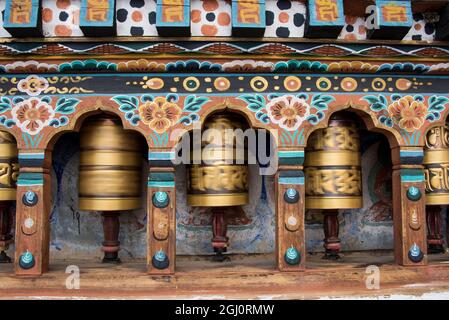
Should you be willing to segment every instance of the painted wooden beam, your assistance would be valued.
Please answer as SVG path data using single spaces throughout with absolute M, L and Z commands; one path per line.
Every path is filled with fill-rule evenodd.
M 345 20 L 343 4 L 343 0 L 308 0 L 307 9 L 305 31 L 305 36 L 309 38 L 337 38 L 341 32 L 345 24 Z
M 280 271 L 300 271 L 305 269 L 306 263 L 305 230 L 305 201 L 304 174 L 301 167 L 292 166 L 288 166 L 280 169 L 276 175 L 275 192 L 277 201 L 276 208 L 276 218 L 277 222 L 276 231 L 276 256 L 277 266 Z
M 82 0 L 81 6 L 80 17 L 80 27 L 83 32 L 85 36 L 114 36 L 116 33 L 115 4 L 115 0 Z
M 232 0 L 232 35 L 239 37 L 261 37 L 264 35 L 266 26 L 265 5 L 265 0 Z
M 159 36 L 190 36 L 190 1 L 186 0 L 157 0 L 156 17 L 156 26 Z
M 41 0 L 6 0 L 6 3 L 4 19 L 4 27 L 13 37 L 42 37 Z
M 426 222 L 425 215 L 425 178 L 422 164 L 423 154 L 423 149 L 420 147 L 402 147 L 393 149 L 393 171 L 392 175 L 393 197 L 394 240 L 395 256 L 396 263 L 403 266 L 426 265 L 427 261 Z
M 175 274 L 176 252 L 176 197 L 175 176 L 174 169 L 169 167 L 152 167 L 149 172 L 147 201 L 148 205 L 147 234 L 147 274 L 158 275 Z
M 403 39 L 413 25 L 413 18 L 411 4 L 410 0 L 401 1 L 383 0 L 376 0 L 376 11 L 367 17 L 367 37 L 370 39 L 378 39 L 401 40 Z
M 51 189 L 50 166 L 51 168 L 51 151 L 27 152 L 20 150 L 19 155 L 20 172 L 17 184 L 16 234 L 15 269 L 15 274 L 22 276 L 38 276 L 48 271 L 49 263 L 50 231 Z

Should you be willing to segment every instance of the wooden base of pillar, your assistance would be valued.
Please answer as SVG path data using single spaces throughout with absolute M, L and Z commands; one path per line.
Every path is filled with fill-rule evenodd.
M 325 238 L 324 241 L 325 254 L 323 259 L 336 260 L 340 259 L 339 253 L 341 249 L 340 239 L 338 237 L 339 233 L 338 210 L 326 210 L 323 212 L 324 216 L 324 226 L 323 224 Z
M 229 259 L 223 255 L 227 250 L 229 238 L 226 236 L 227 232 L 227 225 L 226 212 L 225 208 L 216 207 L 212 209 L 213 219 L 212 224 L 213 230 L 213 234 L 212 245 L 216 254 L 213 260 L 219 261 L 223 261 Z
M 118 252 L 120 249 L 119 233 L 120 227 L 119 216 L 119 212 L 112 211 L 112 212 L 102 212 L 103 220 L 104 240 L 101 245 L 103 245 L 102 250 L 104 252 L 103 263 L 121 263 L 120 259 L 118 256 Z
M 427 237 L 428 253 L 431 254 L 440 253 L 444 252 L 443 241 L 442 229 L 442 225 L 441 206 L 427 206 L 426 209 L 427 231 Z
M 2 201 L 0 204 L 0 263 L 11 263 L 12 259 L 6 254 L 6 250 L 8 249 L 10 244 L 14 242 L 13 240 L 13 236 L 11 232 L 13 219 L 11 209 L 12 201 Z

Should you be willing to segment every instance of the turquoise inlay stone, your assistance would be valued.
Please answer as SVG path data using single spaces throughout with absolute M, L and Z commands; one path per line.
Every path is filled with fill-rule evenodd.
M 169 265 L 169 261 L 168 257 L 163 250 L 159 250 L 153 257 L 152 260 L 152 265 L 157 269 L 161 269 L 159 270 L 166 269 Z
M 288 203 L 292 203 L 290 204 L 297 203 L 299 199 L 299 193 L 296 189 L 290 188 L 286 190 L 284 194 L 284 200 Z
M 415 242 L 412 247 L 411 247 L 409 251 L 408 256 L 411 261 L 416 263 L 421 262 L 424 256 L 424 255 L 419 247 Z
M 153 193 L 152 201 L 154 206 L 158 208 L 164 208 L 168 206 L 170 200 L 169 196 L 167 192 L 160 191 Z
M 22 200 L 23 204 L 29 207 L 36 205 L 38 201 L 38 197 L 36 193 L 32 191 L 28 191 L 23 195 Z
M 421 199 L 421 194 L 422 196 L 420 189 L 414 186 L 411 186 L 407 191 L 407 198 L 412 201 L 417 201 Z
M 27 250 L 27 251 L 20 256 L 19 261 L 19 266 L 23 269 L 29 269 L 33 268 L 35 264 L 35 260 L 33 255 Z
M 284 258 L 287 264 L 292 265 L 298 265 L 300 262 L 301 256 L 300 258 L 300 253 L 296 248 L 292 247 L 288 249 L 287 248 L 286 254 L 285 252 Z

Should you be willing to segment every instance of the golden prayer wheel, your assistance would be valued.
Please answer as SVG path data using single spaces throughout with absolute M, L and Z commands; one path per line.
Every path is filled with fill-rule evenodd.
M 19 167 L 18 162 L 18 153 L 15 139 L 12 135 L 4 131 L 0 131 L 0 165 L 2 170 L 2 174 L 0 177 L 0 201 L 16 201 L 16 182 L 17 180 Z
M 141 141 L 137 133 L 123 129 L 119 119 L 104 115 L 103 116 L 86 120 L 80 132 L 80 168 L 79 191 L 79 209 L 87 211 L 113 211 L 138 209 L 142 206 L 141 195 L 142 168 Z
M 449 153 L 449 125 L 442 126 L 433 128 L 426 134 L 426 145 L 424 155 L 424 168 L 426 183 L 426 205 L 444 205 L 449 204 Z
M 305 159 L 305 178 L 306 180 L 305 191 L 306 198 L 305 203 L 307 209 L 350 209 L 362 207 L 362 195 L 361 162 L 359 138 L 357 123 L 349 117 L 335 117 L 331 119 L 327 128 L 317 130 L 310 136 Z
M 6 254 L 6 250 L 8 249 L 10 244 L 14 242 L 11 231 L 13 224 L 13 218 L 12 205 L 13 201 L 16 201 L 16 184 L 18 176 L 19 167 L 18 162 L 18 153 L 15 139 L 12 135 L 4 131 L 0 131 L 0 164 L 2 173 L 0 177 L 0 263 L 9 263 L 13 260 Z
M 243 143 L 237 143 L 239 140 L 230 133 L 237 129 L 246 130 L 246 124 L 242 118 L 232 113 L 219 113 L 211 116 L 204 125 L 203 132 L 203 142 L 201 145 L 201 164 L 192 164 L 189 168 L 189 185 L 188 204 L 192 206 L 213 207 L 240 206 L 248 203 L 248 186 L 247 177 L 248 173 L 247 158 L 247 146 Z M 192 150 L 193 157 L 196 150 Z

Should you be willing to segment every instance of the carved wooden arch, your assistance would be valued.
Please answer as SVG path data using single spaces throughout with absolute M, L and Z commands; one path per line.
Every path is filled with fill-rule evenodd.
M 311 134 L 318 129 L 327 128 L 329 121 L 333 114 L 342 111 L 347 111 L 355 113 L 362 120 L 366 127 L 368 131 L 379 133 L 384 135 L 388 140 L 391 149 L 394 149 L 398 147 L 402 144 L 402 138 L 399 132 L 392 128 L 390 129 L 383 125 L 369 112 L 360 107 L 355 105 L 349 102 L 346 106 L 340 107 L 335 108 L 326 114 L 325 119 L 319 123 L 319 124 L 309 128 L 305 133 L 305 146 L 307 146 L 307 142 Z
M 54 145 L 61 135 L 65 133 L 72 132 L 79 132 L 85 119 L 92 116 L 103 113 L 109 113 L 114 115 L 118 117 L 124 130 L 131 130 L 139 133 L 143 137 L 144 137 L 148 148 L 149 145 L 146 132 L 142 129 L 137 126 L 131 125 L 125 118 L 123 113 L 119 111 L 114 103 L 107 99 L 98 98 L 97 103 L 93 105 L 87 106 L 83 106 L 85 103 L 84 99 L 81 104 L 83 111 L 75 113 L 66 126 L 58 128 L 51 130 L 47 137 L 45 141 L 44 148 L 52 151 Z

